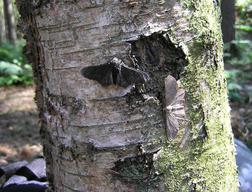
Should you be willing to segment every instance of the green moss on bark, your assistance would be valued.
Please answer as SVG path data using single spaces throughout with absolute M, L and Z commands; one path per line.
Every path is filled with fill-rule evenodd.
M 161 160 L 156 166 L 160 171 L 164 173 L 167 191 L 197 191 L 228 191 L 233 192 L 238 191 L 238 186 L 234 154 L 235 152 L 231 128 L 228 102 L 226 84 L 224 77 L 224 66 L 222 58 L 222 37 L 220 27 L 220 8 L 211 0 L 194 1 L 192 0 L 183 0 L 181 2 L 185 9 L 190 12 L 187 19 L 194 35 L 196 39 L 183 45 L 185 50 L 188 50 L 187 55 L 188 64 L 182 77 L 181 82 L 187 93 L 188 109 L 192 138 L 190 144 L 187 148 L 183 149 L 169 143 L 166 149 L 162 150 Z M 205 135 L 200 135 L 201 129 L 205 129 Z M 176 39 L 176 34 L 173 39 Z

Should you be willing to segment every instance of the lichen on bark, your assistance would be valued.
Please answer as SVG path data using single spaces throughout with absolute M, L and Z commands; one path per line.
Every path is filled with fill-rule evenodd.
M 187 18 L 191 30 L 194 32 L 196 39 L 186 45 L 188 64 L 185 70 L 184 76 L 181 80 L 183 85 L 187 91 L 189 113 L 191 126 L 192 140 L 189 146 L 189 153 L 182 152 L 174 155 L 169 151 L 164 156 L 165 162 L 172 158 L 171 162 L 179 162 L 175 165 L 181 168 L 181 172 L 176 168 L 175 178 L 170 179 L 165 179 L 167 181 L 167 186 L 173 183 L 179 188 L 179 186 L 186 186 L 192 191 L 238 191 L 237 183 L 236 168 L 234 156 L 234 151 L 233 136 L 231 131 L 229 109 L 227 95 L 226 83 L 223 76 L 224 70 L 222 56 L 222 43 L 220 27 L 220 9 L 211 1 L 194 1 L 186 0 L 181 2 L 187 10 L 191 13 Z M 186 185 L 180 183 L 185 180 Z M 186 191 L 186 188 L 182 188 L 181 191 Z M 204 133 L 202 138 L 202 128 Z

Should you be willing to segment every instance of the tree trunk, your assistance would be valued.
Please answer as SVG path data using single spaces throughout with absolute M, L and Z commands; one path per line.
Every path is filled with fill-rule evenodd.
M 4 42 L 5 37 L 5 33 L 4 18 L 3 7 L 3 3 L 4 2 L 0 1 L 0 44 Z
M 222 20 L 222 24 L 223 40 L 225 43 L 228 42 L 229 42 L 235 39 L 235 27 L 234 29 L 235 21 L 235 0 L 222 0 L 221 3 Z
M 24 0 L 18 0 L 17 4 L 21 13 L 23 30 L 27 41 L 27 55 L 32 62 L 37 85 L 36 98 L 41 120 L 41 130 L 51 190 L 56 192 L 69 191 L 119 191 L 135 192 L 148 191 L 213 191 L 238 192 L 233 139 L 231 129 L 226 84 L 224 76 L 219 6 L 211 0 L 194 1 L 190 0 L 175 1 L 151 0 L 101 0 L 81 1 L 77 0 L 55 1 L 42 1 L 38 4 L 33 4 Z
M 6 25 L 6 37 L 9 42 L 15 45 L 16 41 L 16 33 L 14 17 L 13 11 L 12 2 L 11 0 L 3 0 L 4 10 L 5 19 Z
M 5 29 L 4 26 L 4 21 L 2 16 L 0 12 L 0 44 L 3 43 L 5 38 L 4 37 L 5 30 L 3 29 Z

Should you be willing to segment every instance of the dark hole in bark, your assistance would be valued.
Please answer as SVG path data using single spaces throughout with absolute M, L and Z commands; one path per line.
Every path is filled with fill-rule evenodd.
M 154 183 L 160 181 L 160 174 L 157 173 L 153 164 L 153 157 L 154 153 L 150 153 L 146 154 L 147 153 L 134 157 L 129 157 L 119 161 L 115 162 L 115 166 L 112 168 L 113 172 L 112 173 L 117 177 L 115 178 L 119 178 L 124 182 L 132 183 L 141 184 L 145 187 L 150 187 Z
M 199 135 L 199 139 L 203 139 L 202 140 L 206 138 L 207 136 L 207 130 L 206 132 L 207 128 L 205 124 L 203 126 L 202 124 L 202 128 L 201 126 L 198 134 Z
M 164 80 L 168 75 L 172 75 L 176 80 L 180 79 L 184 70 L 184 68 L 187 64 L 187 60 L 185 59 L 185 55 L 182 49 L 171 42 L 167 34 L 163 33 L 154 33 L 153 35 L 140 37 L 138 40 L 129 42 L 131 45 L 131 52 L 130 54 L 131 58 L 134 58 L 134 64 L 141 70 L 148 73 L 150 76 L 150 82 L 146 85 L 146 92 L 155 94 L 159 99 L 163 99 Z
M 131 42 L 131 56 L 137 60 L 139 66 L 143 68 L 144 71 L 150 72 L 154 74 L 159 73 L 163 74 L 167 76 L 167 72 L 168 73 L 177 79 L 179 79 L 181 74 L 184 69 L 184 67 L 187 63 L 185 59 L 185 55 L 183 51 L 180 47 L 176 47 L 170 40 L 166 34 L 155 33 L 150 36 L 146 37 L 141 37 L 136 41 Z
M 200 120 L 201 122 L 201 126 L 199 128 L 198 135 L 198 139 L 203 141 L 208 135 L 207 134 L 207 127 L 205 123 L 204 124 L 205 120 L 205 113 L 204 113 L 202 105 L 200 105 L 198 109 L 198 112 L 202 114 L 201 115 L 202 119 Z
M 135 65 L 141 70 L 149 74 L 150 80 L 146 85 L 144 91 L 148 94 L 157 98 L 163 103 L 163 110 L 172 103 L 166 103 L 165 98 L 168 98 L 170 93 L 174 103 L 179 104 L 183 107 L 184 99 L 185 96 L 178 96 L 182 94 L 180 93 L 177 95 L 179 100 L 175 102 L 176 93 L 172 93 L 172 88 L 169 88 L 169 90 L 165 90 L 165 79 L 170 75 L 174 79 L 175 83 L 183 76 L 184 69 L 187 64 L 186 56 L 182 48 L 172 42 L 169 37 L 167 33 L 155 33 L 149 36 L 141 36 L 138 40 L 129 42 L 131 45 L 131 51 L 130 55 Z M 166 124 L 168 138 L 170 139 L 175 137 L 178 131 L 179 124 L 177 118 L 172 118 L 173 116 L 163 113 Z M 183 114 L 183 110 L 181 110 L 179 114 Z M 175 90 L 177 87 L 177 83 L 174 88 Z M 184 133 L 187 134 L 187 132 Z
M 189 188 L 189 192 L 196 192 L 196 184 L 194 183 L 192 183 Z

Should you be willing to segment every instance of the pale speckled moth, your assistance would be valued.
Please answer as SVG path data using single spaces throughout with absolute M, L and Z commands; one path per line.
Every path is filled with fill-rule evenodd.
M 179 128 L 181 122 L 183 122 L 187 121 L 186 117 L 185 108 L 185 90 L 178 87 L 176 79 L 170 75 L 165 78 L 165 100 L 166 108 L 165 106 L 166 116 L 166 126 L 167 136 L 170 140 L 175 138 L 178 132 Z

